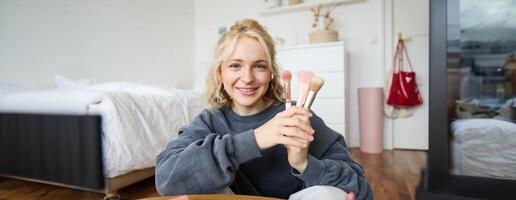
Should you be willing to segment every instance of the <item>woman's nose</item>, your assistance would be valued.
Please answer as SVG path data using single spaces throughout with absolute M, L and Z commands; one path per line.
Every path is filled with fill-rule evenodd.
M 245 67 L 243 71 L 242 69 L 242 73 L 240 79 L 240 80 L 245 83 L 250 83 L 254 81 L 255 79 L 253 69 L 252 71 L 251 67 Z

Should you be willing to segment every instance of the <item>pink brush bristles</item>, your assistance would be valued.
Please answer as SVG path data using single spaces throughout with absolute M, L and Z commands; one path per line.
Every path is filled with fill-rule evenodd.
M 290 83 L 292 76 L 291 72 L 288 70 L 286 70 L 282 72 L 281 76 L 283 80 L 284 84 L 285 99 L 285 103 L 286 109 L 290 108 L 291 106 L 291 90 Z
M 324 78 L 323 80 L 320 76 L 314 75 L 311 80 L 310 83 L 310 88 L 306 99 L 303 106 L 304 108 L 309 109 L 314 101 L 317 94 L 324 84 Z
M 313 76 L 313 73 L 308 71 L 302 71 L 298 72 L 298 100 L 296 106 L 301 107 L 303 107 L 304 104 L 309 90 L 311 80 Z

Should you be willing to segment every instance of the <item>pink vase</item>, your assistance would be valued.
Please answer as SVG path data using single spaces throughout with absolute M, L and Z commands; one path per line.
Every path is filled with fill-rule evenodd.
M 379 87 L 378 88 L 359 88 L 358 91 L 359 113 L 360 146 L 360 151 L 367 153 L 381 153 L 383 150 L 383 133 L 384 127 L 383 104 L 383 88 Z

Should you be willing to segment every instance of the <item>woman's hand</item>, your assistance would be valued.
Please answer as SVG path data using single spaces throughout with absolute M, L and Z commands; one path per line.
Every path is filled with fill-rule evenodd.
M 301 148 L 289 145 L 284 145 L 287 149 L 288 159 L 288 161 L 291 167 L 292 167 L 301 173 L 303 173 L 306 168 L 308 160 L 308 151 L 309 145 L 303 148 Z M 296 115 L 292 117 L 294 117 L 298 118 L 301 120 L 307 120 L 306 123 L 310 124 L 310 120 L 299 116 L 300 115 Z
M 292 107 L 279 113 L 273 118 L 258 128 L 254 130 L 256 141 L 261 150 L 269 148 L 278 144 L 282 144 L 289 147 L 306 148 L 308 147 L 309 142 L 313 140 L 313 135 L 314 131 L 309 122 L 309 118 L 312 114 L 308 110 L 297 107 Z
M 291 167 L 295 169 L 301 173 L 303 173 L 308 163 L 308 146 L 304 148 L 300 148 L 292 146 L 286 145 L 284 146 L 287 148 L 288 160 L 288 161 Z

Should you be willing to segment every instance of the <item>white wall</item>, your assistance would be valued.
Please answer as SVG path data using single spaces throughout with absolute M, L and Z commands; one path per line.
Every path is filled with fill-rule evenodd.
M 269 31 L 275 37 L 284 38 L 286 45 L 299 45 L 308 43 L 308 34 L 311 30 L 312 16 L 310 10 L 266 16 L 258 14 L 265 8 L 264 0 L 249 0 L 244 2 L 237 0 L 220 0 L 216 1 L 200 0 L 195 0 L 196 64 L 198 68 L 196 76 L 204 76 L 207 67 L 212 63 L 214 47 L 218 38 L 218 27 L 225 26 L 229 28 L 236 20 L 244 18 L 253 18 L 259 20 Z M 380 18 L 379 13 L 378 0 L 368 0 L 359 3 L 345 4 L 338 7 L 332 12 L 336 24 L 336 28 L 339 32 L 339 39 L 345 42 L 348 53 L 350 72 L 350 91 L 350 141 L 351 146 L 358 146 L 358 118 L 357 87 L 381 87 L 383 83 L 383 67 L 378 59 L 378 39 Z
M 75 78 L 91 78 L 100 82 L 117 80 L 134 81 L 151 84 L 174 85 L 185 87 L 191 87 L 193 83 L 191 77 L 194 71 L 194 3 L 189 0 L 154 0 L 150 1 L 140 0 L 49 0 L 45 1 L 35 0 L 0 0 L 0 81 L 19 83 L 43 87 L 52 87 L 54 74 L 61 74 Z

